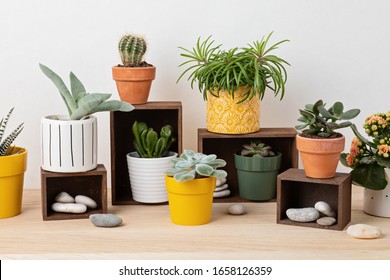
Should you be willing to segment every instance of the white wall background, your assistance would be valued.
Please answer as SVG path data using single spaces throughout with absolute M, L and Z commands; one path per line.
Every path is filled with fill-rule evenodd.
M 141 34 L 147 38 L 150 47 L 144 59 L 157 67 L 157 77 L 153 84 L 150 99 L 157 101 L 181 101 L 183 105 L 184 148 L 197 149 L 197 127 L 205 127 L 205 104 L 200 93 L 184 80 L 175 84 L 182 70 L 177 66 L 182 62 L 178 46 L 192 47 L 198 36 L 206 37 L 210 35 L 227 48 L 246 45 L 274 30 L 273 42 L 289 39 L 290 43 L 282 45 L 277 54 L 290 62 L 286 96 L 282 101 L 269 94 L 262 102 L 261 127 L 291 127 L 297 124 L 298 109 L 321 98 L 329 104 L 341 100 L 347 108 L 360 108 L 362 112 L 354 121 L 359 125 L 363 123 L 365 117 L 374 113 L 390 110 L 389 80 L 390 76 L 390 2 L 386 0 L 331 0 L 325 1 L 303 0 L 200 0 L 192 1 L 170 0 L 98 0 L 18 0 L 8 1 L 2 0 L 0 7 L 0 116 L 4 116 L 12 106 L 16 106 L 8 129 L 14 127 L 21 122 L 25 122 L 25 128 L 15 143 L 29 150 L 28 169 L 25 179 L 25 188 L 40 188 L 40 118 L 46 115 L 66 113 L 65 106 L 54 86 L 40 71 L 38 63 L 44 63 L 55 71 L 68 82 L 68 75 L 71 70 L 80 78 L 89 92 L 112 92 L 115 99 L 119 99 L 111 73 L 111 67 L 121 62 L 116 48 L 120 35 L 127 32 Z M 98 113 L 99 129 L 99 159 L 110 171 L 109 113 Z M 348 129 L 341 132 L 347 137 L 347 150 L 353 134 Z M 339 171 L 350 171 L 340 166 Z

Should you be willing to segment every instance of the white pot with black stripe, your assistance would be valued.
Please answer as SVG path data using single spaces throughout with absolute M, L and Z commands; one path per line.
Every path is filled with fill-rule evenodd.
M 41 118 L 41 153 L 42 169 L 47 171 L 64 173 L 83 172 L 95 169 L 97 165 L 97 120 L 95 116 L 89 116 L 80 120 L 69 120 L 68 116 L 62 115 L 53 115 Z

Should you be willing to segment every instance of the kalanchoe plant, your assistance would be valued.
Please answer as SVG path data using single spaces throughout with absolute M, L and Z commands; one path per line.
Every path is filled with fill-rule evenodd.
M 69 118 L 72 120 L 78 120 L 97 112 L 106 111 L 123 111 L 127 112 L 133 110 L 134 108 L 131 104 L 116 100 L 108 100 L 111 96 L 111 94 L 95 93 L 87 93 L 85 87 L 77 77 L 71 72 L 70 75 L 71 92 L 67 87 L 61 78 L 54 72 L 45 65 L 39 64 L 40 68 L 45 75 L 52 81 L 59 91 L 63 100 L 65 103 L 68 110 Z
M 129 34 L 125 34 L 120 40 L 118 44 L 118 48 L 122 62 L 125 67 L 139 67 L 141 64 L 143 56 L 147 49 L 147 45 L 145 39 L 141 37 Z
M 244 144 L 240 153 L 242 156 L 251 157 L 270 157 L 275 156 L 275 152 L 273 151 L 271 146 L 267 145 L 264 143 L 257 141 L 251 141 L 251 143 L 249 144 Z
M 384 168 L 390 168 L 390 110 L 386 113 L 379 113 L 367 117 L 363 126 L 367 135 L 373 138 L 371 141 L 362 136 L 354 124 L 351 127 L 356 137 L 352 141 L 349 153 L 342 153 L 340 157 L 341 163 L 345 166 L 352 168 L 351 174 L 353 183 L 360 186 L 375 190 L 380 190 L 385 188 L 387 184 Z
M 173 136 L 173 129 L 171 125 L 166 125 L 161 128 L 159 136 L 153 128 L 149 128 L 145 122 L 141 122 L 135 121 L 132 126 L 132 130 L 134 137 L 134 146 L 140 157 L 145 158 L 158 158 L 163 156 L 167 151 L 173 142 L 176 140 Z
M 302 130 L 303 136 L 308 136 L 313 135 L 317 136 L 321 138 L 326 138 L 333 137 L 337 134 L 334 130 L 351 126 L 353 124 L 349 121 L 342 121 L 345 120 L 350 120 L 356 117 L 360 113 L 360 109 L 351 109 L 344 112 L 344 105 L 340 102 L 336 102 L 328 109 L 324 108 L 326 104 L 322 100 L 318 100 L 315 104 L 309 104 L 305 105 L 305 109 L 299 109 L 301 116 L 297 119 L 304 124 L 294 126 L 298 130 Z
M 3 139 L 5 132 L 7 124 L 14 109 L 13 107 L 9 112 L 6 116 L 6 117 L 2 118 L 0 122 L 0 156 L 6 156 L 23 152 L 25 150 L 23 149 L 17 151 L 19 152 L 15 152 L 12 146 L 11 146 L 13 142 L 21 132 L 23 129 L 23 123 L 19 124 L 8 136 Z
M 200 153 L 196 153 L 190 150 L 185 150 L 180 156 L 179 158 L 171 159 L 170 161 L 171 167 L 166 170 L 166 175 L 173 177 L 176 181 L 180 182 L 184 182 L 190 180 L 198 178 L 208 177 L 225 178 L 227 175 L 226 171 L 222 170 L 217 170 L 217 168 L 222 167 L 226 165 L 226 161 L 222 159 L 217 159 L 217 156 L 214 154 L 207 155 Z

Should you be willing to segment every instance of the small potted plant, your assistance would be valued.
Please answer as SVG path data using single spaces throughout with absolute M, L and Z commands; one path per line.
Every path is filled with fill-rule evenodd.
M 272 147 L 260 141 L 253 141 L 249 144 L 242 145 L 242 150 L 234 155 L 235 161 L 235 165 L 237 172 L 238 182 L 240 197 L 255 201 L 262 201 L 274 199 L 276 196 L 276 189 L 277 177 L 281 164 L 282 154 L 273 152 Z
M 133 104 L 142 104 L 147 103 L 151 87 L 152 82 L 155 78 L 156 68 L 152 65 L 142 60 L 147 48 L 147 44 L 144 38 L 136 35 L 127 34 L 122 36 L 119 42 L 118 47 L 119 53 L 123 64 L 112 67 L 112 76 L 116 83 L 117 89 L 121 100 Z
M 340 102 L 336 102 L 328 109 L 325 108 L 326 104 L 322 100 L 318 100 L 315 104 L 307 104 L 304 109 L 299 109 L 301 116 L 297 119 L 304 124 L 294 126 L 298 130 L 303 130 L 296 137 L 297 148 L 300 153 L 306 176 L 313 178 L 331 178 L 335 176 L 340 154 L 344 150 L 345 144 L 345 137 L 340 133 L 335 130 L 351 126 L 352 124 L 349 120 L 353 119 L 360 113 L 360 109 L 351 109 L 344 112 L 344 105 Z
M 169 206 L 171 220 L 174 224 L 183 225 L 200 225 L 209 223 L 211 219 L 213 196 L 214 190 L 216 186 L 216 178 L 225 178 L 227 175 L 226 171 L 216 169 L 226 165 L 225 161 L 217 158 L 214 154 L 207 155 L 200 153 L 196 153 L 190 150 L 185 150 L 179 157 L 170 160 L 171 167 L 166 170 L 165 174 L 166 188 L 168 192 Z
M 15 216 L 21 213 L 22 205 L 23 186 L 24 180 L 24 174 L 27 168 L 27 152 L 25 148 L 11 145 L 23 129 L 23 123 L 19 124 L 8 136 L 4 137 L 7 124 L 14 109 L 13 107 L 5 117 L 0 120 L 0 218 L 7 218 Z
M 134 137 L 134 146 L 136 150 L 127 154 L 127 161 L 132 194 L 133 199 L 138 202 L 145 203 L 162 203 L 168 201 L 167 191 L 165 187 L 164 172 L 170 165 L 169 160 L 177 157 L 177 153 L 168 150 L 173 142 L 176 140 L 173 134 L 173 129 L 171 125 L 166 125 L 162 127 L 159 134 L 154 129 L 150 127 L 144 122 L 135 121 L 132 126 L 132 130 Z
M 191 89 L 196 81 L 199 89 L 203 95 L 203 99 L 207 101 L 206 114 L 207 129 L 212 132 L 228 134 L 242 134 L 260 131 L 260 102 L 263 98 L 267 89 L 273 92 L 274 96 L 280 95 L 280 99 L 284 98 L 287 75 L 285 66 L 288 62 L 272 53 L 283 43 L 289 40 L 283 40 L 268 47 L 271 34 L 242 48 L 235 47 L 228 50 L 221 49 L 221 45 L 215 46 L 211 36 L 202 42 L 199 37 L 193 50 L 179 47 L 184 52 L 180 54 L 187 60 L 179 65 L 187 67 L 179 77 L 178 81 L 187 73 L 191 82 Z
M 384 217 L 390 217 L 390 201 L 389 203 L 390 192 L 390 110 L 386 113 L 380 113 L 374 114 L 366 118 L 363 126 L 367 135 L 373 139 L 371 140 L 366 139 L 358 130 L 354 124 L 351 127 L 356 137 L 352 141 L 349 153 L 342 153 L 340 157 L 341 163 L 345 166 L 352 168 L 351 174 L 353 183 L 364 188 L 364 211 L 369 214 Z
M 87 93 L 86 89 L 79 79 L 71 72 L 70 77 L 71 90 L 69 90 L 61 78 L 54 72 L 45 65 L 39 64 L 40 68 L 45 75 L 52 81 L 59 91 L 68 111 L 68 115 L 54 115 L 43 117 L 41 123 L 42 169 L 54 172 L 84 172 L 97 168 L 97 118 L 91 114 L 104 111 L 123 111 L 127 112 L 135 109 L 131 104 L 115 100 L 108 100 L 112 94 L 94 93 Z

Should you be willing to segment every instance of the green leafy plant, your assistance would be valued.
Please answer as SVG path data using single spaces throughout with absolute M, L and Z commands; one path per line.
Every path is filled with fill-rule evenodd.
M 173 136 L 173 129 L 171 125 L 166 125 L 161 128 L 159 136 L 153 129 L 148 127 L 148 126 L 145 122 L 141 122 L 135 121 L 132 126 L 132 130 L 134 137 L 134 146 L 140 157 L 145 158 L 158 158 L 163 156 L 167 151 L 173 142 L 176 140 Z
M 179 158 L 171 159 L 170 161 L 171 167 L 166 170 L 166 175 L 173 177 L 177 182 L 183 182 L 194 179 L 208 177 L 225 178 L 227 175 L 226 171 L 222 170 L 217 170 L 217 168 L 222 167 L 226 165 L 226 161 L 222 159 L 217 159 L 217 156 L 214 154 L 207 155 L 200 153 L 196 153 L 190 150 L 185 150 L 180 156 Z
M 45 65 L 39 64 L 40 68 L 45 75 L 52 81 L 59 91 L 63 100 L 65 103 L 68 110 L 69 118 L 72 120 L 78 120 L 97 112 L 106 111 L 123 111 L 128 112 L 134 109 L 132 105 L 128 103 L 116 100 L 108 100 L 111 96 L 111 94 L 95 93 L 87 93 L 85 87 L 75 75 L 71 71 L 70 78 L 71 92 L 67 87 L 61 78 L 54 72 Z
M 251 141 L 251 143 L 249 144 L 244 144 L 240 153 L 240 155 L 248 157 L 270 157 L 275 156 L 275 152 L 272 149 L 272 147 L 266 144 L 259 141 Z
M 298 130 L 302 130 L 303 136 L 313 135 L 317 136 L 321 138 L 328 138 L 336 135 L 336 132 L 334 130 L 351 126 L 353 124 L 349 121 L 340 122 L 340 121 L 353 119 L 360 113 L 360 109 L 351 109 L 345 112 L 344 111 L 344 105 L 340 102 L 336 102 L 328 109 L 325 108 L 326 104 L 322 100 L 318 100 L 315 104 L 309 104 L 305 105 L 305 109 L 299 109 L 300 114 L 301 116 L 297 119 L 304 124 L 294 126 Z
M 125 67 L 139 67 L 141 64 L 143 56 L 146 52 L 147 46 L 145 39 L 141 37 L 129 34 L 125 34 L 119 41 L 118 48 L 122 62 Z
M 363 126 L 367 135 L 373 138 L 370 140 L 366 139 L 358 130 L 354 124 L 351 127 L 356 137 L 352 141 L 349 153 L 342 153 L 340 157 L 340 162 L 345 166 L 353 169 L 351 172 L 353 183 L 360 186 L 375 190 L 379 190 L 383 189 L 387 186 L 387 182 L 384 169 L 386 168 L 390 168 L 390 110 L 386 113 L 379 113 L 367 117 Z
M 14 150 L 14 147 L 11 146 L 13 142 L 21 132 L 22 131 L 24 127 L 23 128 L 24 123 L 19 124 L 8 136 L 3 139 L 5 132 L 7 124 L 14 109 L 15 108 L 11 108 L 11 109 L 6 116 L 1 119 L 0 124 L 0 156 L 6 156 L 20 153 L 24 151 L 24 149 L 21 149 L 17 151 Z
M 197 81 L 199 90 L 203 95 L 203 99 L 207 101 L 207 92 L 217 97 L 221 89 L 226 90 L 234 99 L 235 91 L 238 87 L 246 87 L 246 92 L 243 97 L 239 102 L 252 98 L 257 95 L 262 99 L 267 88 L 273 91 L 274 95 L 281 94 L 280 100 L 284 97 L 287 74 L 285 66 L 290 64 L 280 57 L 270 54 L 281 44 L 289 40 L 284 40 L 276 43 L 268 48 L 267 45 L 272 34 L 271 32 L 267 37 L 241 48 L 236 47 L 228 50 L 222 50 L 220 45 L 215 46 L 210 36 L 202 42 L 199 36 L 195 47 L 191 50 L 182 47 L 178 47 L 185 52 L 180 55 L 188 59 L 178 66 L 188 66 L 176 81 L 178 82 L 186 73 L 190 73 L 188 78 L 191 82 L 191 89 Z

